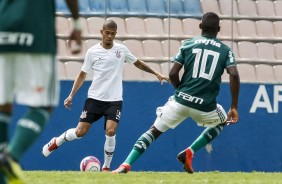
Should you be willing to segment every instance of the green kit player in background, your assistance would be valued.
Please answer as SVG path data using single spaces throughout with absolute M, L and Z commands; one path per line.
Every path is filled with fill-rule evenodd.
M 130 170 L 130 166 L 140 157 L 153 141 L 154 141 L 163 133 L 169 129 L 173 129 L 188 117 L 190 117 L 200 126 L 207 127 L 201 134 L 189 147 L 178 154 L 177 158 L 183 165 L 183 169 L 187 172 L 192 174 L 194 172 L 192 166 L 192 158 L 197 151 L 212 141 L 223 129 L 227 124 L 238 122 L 238 101 L 240 81 L 235 59 L 231 50 L 219 40 L 216 37 L 220 29 L 219 23 L 220 21 L 218 15 L 211 12 L 209 12 L 203 15 L 202 20 L 199 26 L 202 31 L 201 36 L 184 41 L 177 54 L 173 59 L 174 63 L 169 75 L 171 82 L 175 89 L 174 96 L 170 97 L 167 103 L 162 107 L 157 108 L 157 117 L 152 127 L 139 138 L 134 145 L 132 150 L 125 161 L 112 173 L 126 173 Z M 227 115 L 221 105 L 217 104 L 216 98 L 219 92 L 221 81 L 221 77 L 225 69 L 230 76 L 231 106 Z M 184 73 L 180 81 L 179 77 L 179 72 L 184 66 Z
M 52 109 L 58 104 L 59 94 L 59 83 L 57 79 L 56 43 L 55 22 L 55 0 L 1 0 L 0 3 L 0 183 L 4 184 L 8 183 L 13 184 L 19 184 L 24 183 L 19 162 L 24 153 L 28 150 L 39 136 L 50 116 Z M 78 11 L 78 0 L 66 0 L 74 21 L 74 26 L 69 39 L 75 41 L 76 50 L 73 50 L 74 54 L 80 52 L 81 38 L 81 32 Z M 12 118 L 12 106 L 14 102 L 18 104 L 27 106 L 28 110 L 23 117 L 18 120 L 16 128 L 9 142 L 8 128 Z

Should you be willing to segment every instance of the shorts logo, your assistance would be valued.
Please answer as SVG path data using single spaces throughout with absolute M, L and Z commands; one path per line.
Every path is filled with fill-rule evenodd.
M 83 119 L 87 117 L 87 111 L 83 110 L 85 111 L 82 111 L 80 118 Z
M 117 109 L 116 115 L 116 119 L 119 120 L 120 120 L 121 112 L 118 110 Z

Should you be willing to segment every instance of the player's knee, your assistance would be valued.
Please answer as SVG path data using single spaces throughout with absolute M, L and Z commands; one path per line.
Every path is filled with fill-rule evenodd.
M 116 130 L 113 128 L 109 128 L 111 129 L 106 129 L 106 135 L 109 136 L 114 136 L 116 134 Z
M 83 137 L 87 132 L 87 130 L 86 129 L 78 128 L 76 130 L 76 136 L 79 137 Z

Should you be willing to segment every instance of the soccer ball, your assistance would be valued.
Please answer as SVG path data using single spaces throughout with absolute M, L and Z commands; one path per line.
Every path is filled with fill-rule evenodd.
M 81 161 L 80 166 L 80 170 L 82 171 L 86 171 L 99 172 L 100 170 L 100 162 L 96 157 L 92 156 L 88 156 L 84 158 Z

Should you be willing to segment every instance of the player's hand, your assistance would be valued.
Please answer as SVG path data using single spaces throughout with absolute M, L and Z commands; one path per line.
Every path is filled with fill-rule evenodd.
M 237 109 L 233 108 L 231 108 L 228 113 L 227 116 L 227 122 L 226 120 L 227 124 L 227 125 L 237 123 L 239 118 L 238 112 Z
M 163 82 L 163 80 L 168 81 L 166 82 L 170 83 L 170 81 L 169 77 L 167 77 L 159 73 L 156 74 L 156 75 L 159 80 L 162 86 Z
M 76 30 L 74 29 L 71 34 L 70 37 L 69 46 L 71 50 L 71 51 L 73 54 L 77 54 L 81 52 L 82 39 L 81 36 L 81 30 Z
M 65 99 L 64 104 L 64 105 L 67 109 L 71 110 L 71 108 L 70 108 L 72 104 L 72 97 L 69 96 L 69 97 Z

